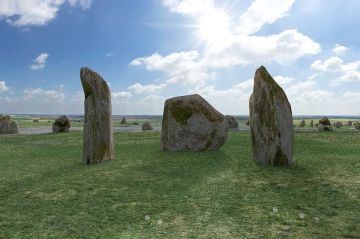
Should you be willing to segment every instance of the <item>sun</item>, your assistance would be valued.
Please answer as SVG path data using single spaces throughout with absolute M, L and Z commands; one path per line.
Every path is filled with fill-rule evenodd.
M 230 25 L 229 16 L 223 11 L 214 9 L 198 17 L 198 24 L 196 25 L 198 38 L 203 41 L 207 44 L 212 47 L 219 47 L 225 43 L 230 33 Z

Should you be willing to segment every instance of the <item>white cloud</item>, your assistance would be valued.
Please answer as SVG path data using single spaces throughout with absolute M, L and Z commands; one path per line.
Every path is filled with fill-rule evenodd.
M 220 51 L 212 51 L 211 49 L 205 53 L 205 60 L 211 67 L 224 67 L 242 64 L 248 64 L 252 63 L 263 64 L 276 61 L 280 64 L 289 64 L 306 55 L 314 55 L 320 52 L 320 45 L 301 33 L 294 29 L 286 30 L 279 34 L 267 36 L 250 36 L 242 35 L 236 36 L 229 40 L 228 44 Z
M 44 68 L 46 63 L 46 61 L 49 56 L 49 54 L 47 53 L 43 53 L 41 54 L 35 59 L 33 64 L 30 67 L 30 69 L 35 70 L 39 70 Z
M 346 47 L 339 44 L 336 44 L 334 48 L 333 47 L 332 52 L 336 55 L 341 55 L 345 53 L 350 49 Z
M 324 61 L 320 60 L 316 60 L 311 66 L 311 68 L 319 72 L 324 73 L 332 74 L 334 78 L 337 78 L 333 80 L 332 79 L 332 83 L 339 84 L 345 82 L 355 81 L 359 81 L 360 79 L 360 61 L 351 62 L 349 63 L 345 63 L 342 58 L 336 57 L 330 57 L 330 58 Z
M 173 53 L 169 55 L 165 56 L 161 56 L 160 54 L 156 53 L 148 57 L 144 57 L 138 58 L 132 61 L 129 65 L 137 66 L 144 65 L 147 71 L 161 71 L 168 77 L 167 84 L 171 84 L 180 83 L 194 85 L 198 87 L 203 86 L 205 82 L 214 77 L 213 74 L 208 73 L 208 69 L 201 60 L 197 51 L 191 51 L 187 52 L 181 52 Z
M 202 15 L 205 13 L 214 9 L 214 1 L 212 0 L 200 0 L 202 1 L 196 0 L 163 0 L 163 4 L 167 7 L 173 12 L 179 13 L 184 15 L 197 16 Z
M 277 76 L 275 76 L 274 79 L 281 87 L 288 85 L 296 80 L 294 79 L 296 78 L 290 77 L 286 77 L 279 75 Z
M 108 53 L 104 56 L 107 58 L 110 58 L 114 56 L 114 54 L 112 53 Z
M 237 33 L 246 35 L 250 35 L 260 31 L 263 26 L 267 24 L 271 24 L 280 19 L 286 16 L 288 12 L 296 0 L 255 0 L 243 15 L 240 16 L 238 26 L 236 27 Z
M 56 17 L 57 13 L 59 10 L 60 6 L 66 2 L 65 0 L 0 0 L 0 20 L 3 19 L 8 23 L 12 25 L 21 27 L 33 25 L 36 26 L 41 26 L 46 24 Z M 68 0 L 71 6 L 75 6 L 78 5 L 84 9 L 90 8 L 92 0 Z
M 0 81 L 0 93 L 8 91 L 10 89 L 6 86 L 6 82 L 4 81 Z
M 166 88 L 167 85 L 165 84 L 153 85 L 155 84 L 143 85 L 139 83 L 136 83 L 132 85 L 127 89 L 136 94 L 142 94 L 144 93 L 149 94 L 154 93 L 163 89 Z
M 112 99 L 115 100 L 120 100 L 131 97 L 133 95 L 129 92 L 122 91 L 120 92 L 114 92 L 110 95 L 112 95 Z
M 29 100 L 34 98 L 38 98 L 44 100 L 45 102 L 47 98 L 48 99 L 54 100 L 57 102 L 63 102 L 65 98 L 65 94 L 63 92 L 63 86 L 60 86 L 59 89 L 55 90 L 45 90 L 41 88 L 26 88 L 23 93 L 24 93 L 23 96 L 24 100 Z

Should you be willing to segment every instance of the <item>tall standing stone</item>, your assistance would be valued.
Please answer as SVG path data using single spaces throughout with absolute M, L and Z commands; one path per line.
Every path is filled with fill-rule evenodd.
M 162 131 L 161 146 L 164 151 L 193 151 L 218 150 L 226 141 L 228 134 L 228 123 L 225 117 L 208 103 L 204 98 L 197 94 L 195 95 L 190 95 L 177 97 L 166 100 L 164 110 L 162 125 Z
M 294 140 L 293 121 L 291 106 L 283 89 L 278 85 L 267 71 L 265 67 L 262 66 L 256 71 L 254 81 L 254 89 L 250 99 L 250 118 L 251 136 L 253 159 L 257 162 L 267 166 L 290 166 L 293 162 L 293 144 Z
M 80 76 L 85 96 L 85 100 L 84 104 L 85 108 L 84 127 L 83 161 L 87 164 L 97 164 L 106 160 L 111 160 L 115 158 L 114 153 L 112 122 L 111 93 L 107 84 L 100 75 L 88 68 L 82 68 L 80 72 Z

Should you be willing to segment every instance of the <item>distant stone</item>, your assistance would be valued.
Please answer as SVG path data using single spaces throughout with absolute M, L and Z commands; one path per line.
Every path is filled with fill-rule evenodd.
M 143 123 L 142 128 L 143 131 L 152 130 L 153 130 L 153 129 L 152 125 L 148 122 L 144 122 L 146 123 Z
M 228 135 L 228 123 L 225 117 L 208 103 L 204 98 L 197 94 L 195 95 L 190 95 L 177 97 L 166 100 L 164 110 L 162 125 L 162 129 L 161 148 L 166 151 L 192 151 L 215 150 L 219 150 L 226 140 Z
M 348 121 L 347 124 L 347 126 L 351 127 L 353 124 L 353 122 L 352 121 Z
M 310 127 L 314 127 L 314 123 L 313 120 L 311 120 L 310 125 Z
M 70 126 L 70 122 L 68 118 L 64 115 L 59 117 L 58 117 L 53 124 L 52 128 L 52 132 L 54 133 L 69 132 Z
M 121 124 L 126 124 L 127 122 L 126 123 L 126 119 L 127 118 L 123 117 L 120 123 Z
M 300 123 L 299 127 L 305 127 L 305 120 L 303 118 L 302 121 Z
M 319 125 L 318 127 L 319 131 L 324 132 L 329 132 L 333 131 L 333 128 L 331 124 L 329 119 L 326 117 L 324 117 L 319 120 Z
M 33 122 L 37 123 L 40 122 L 38 119 L 34 119 Z
M 250 125 L 250 121 L 248 120 L 247 119 L 246 125 L 249 126 Z
M 84 127 L 83 161 L 87 164 L 97 164 L 107 160 L 111 160 L 115 158 L 114 151 L 112 123 L 111 92 L 106 82 L 100 75 L 88 68 L 82 68 L 80 72 L 80 76 L 85 96 L 85 100 L 84 104 L 85 108 Z
M 17 123 L 18 122 L 13 121 L 9 115 L 5 115 L 5 116 L 0 115 L 0 134 L 18 134 L 19 132 L 19 127 Z
M 355 129 L 360 130 L 360 122 L 356 122 L 352 125 L 354 125 Z
M 338 129 L 342 127 L 342 123 L 338 121 L 335 123 L 335 128 L 339 128 Z
M 225 116 L 225 117 L 228 122 L 229 126 L 229 128 L 238 128 L 238 122 L 235 117 L 228 115 Z
M 292 112 L 291 106 L 285 93 L 282 88 L 278 85 L 267 71 L 265 67 L 262 66 L 256 71 L 254 81 L 254 89 L 250 99 L 250 116 L 251 138 L 253 159 L 260 164 L 267 166 L 290 166 L 293 162 L 293 153 L 294 131 Z

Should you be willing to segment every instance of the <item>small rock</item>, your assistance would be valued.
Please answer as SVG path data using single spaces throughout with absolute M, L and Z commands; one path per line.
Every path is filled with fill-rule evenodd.
M 163 223 L 163 222 L 160 218 L 158 221 L 157 219 L 157 224 L 160 225 L 164 224 Z
M 278 212 L 278 208 L 276 207 L 274 207 L 273 210 L 274 213 L 277 213 Z
M 145 215 L 144 219 L 147 221 L 149 221 L 151 219 L 150 216 L 151 215 Z
M 305 217 L 305 213 L 300 212 L 299 214 L 299 218 L 302 219 L 306 218 Z
M 320 221 L 320 218 L 318 217 L 314 217 L 314 221 L 317 223 L 321 222 Z

